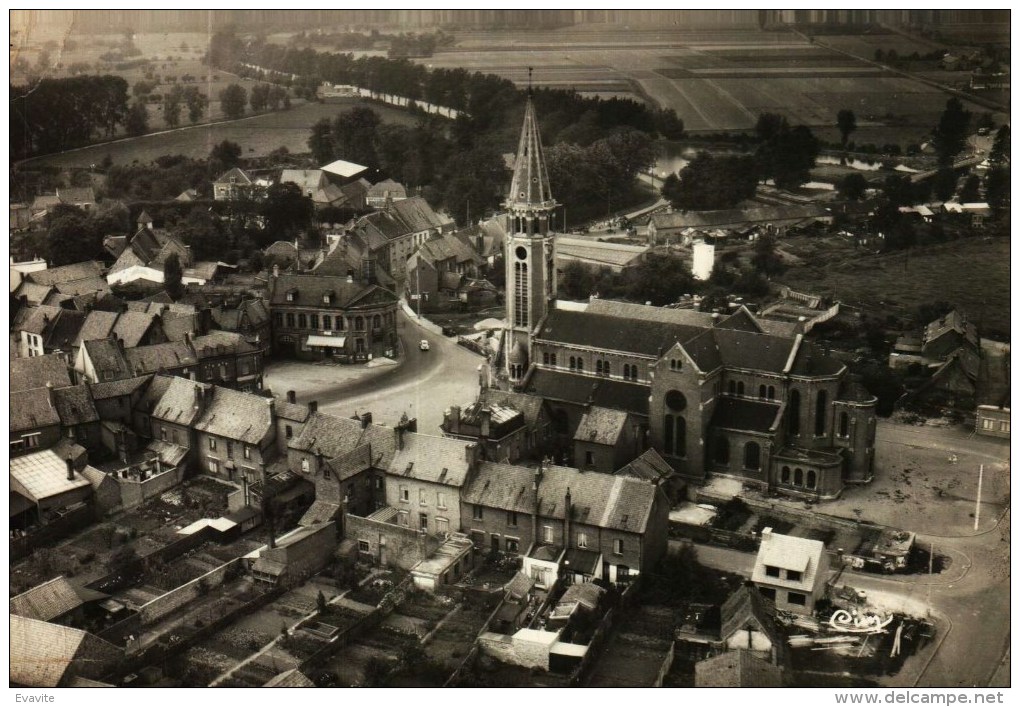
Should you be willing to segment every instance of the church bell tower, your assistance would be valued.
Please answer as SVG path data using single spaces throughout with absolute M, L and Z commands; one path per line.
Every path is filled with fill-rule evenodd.
M 543 319 L 556 295 L 555 249 L 550 227 L 551 216 L 558 204 L 553 200 L 543 154 L 538 124 L 531 95 L 529 69 L 529 92 L 509 195 L 504 205 L 508 209 L 509 229 L 505 252 L 507 321 L 503 343 L 505 373 L 513 385 L 519 382 L 528 370 L 531 353 L 531 335 Z

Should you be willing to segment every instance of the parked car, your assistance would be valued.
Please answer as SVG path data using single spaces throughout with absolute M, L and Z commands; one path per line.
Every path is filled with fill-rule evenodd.
M 419 345 L 420 350 L 426 352 L 430 350 L 430 345 L 428 340 L 422 338 Z

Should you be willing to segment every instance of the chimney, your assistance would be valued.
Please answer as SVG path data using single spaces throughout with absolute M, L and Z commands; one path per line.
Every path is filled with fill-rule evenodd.
M 317 449 L 315 454 L 316 462 L 316 472 L 320 471 L 325 465 L 325 458 L 321 451 Z
M 274 278 L 278 278 L 280 273 L 280 269 L 278 264 L 274 264 L 273 266 L 272 273 L 272 277 Z
M 491 421 L 492 413 L 490 408 L 486 406 L 480 410 L 480 436 L 486 440 L 490 435 L 491 427 Z
M 271 421 L 275 421 L 276 417 L 276 409 L 275 405 L 276 403 L 275 398 L 267 398 L 267 404 L 270 416 Z
M 465 446 L 465 459 L 470 469 L 474 469 L 479 459 L 480 446 L 476 443 L 470 443 Z
M 152 461 L 155 474 L 157 475 L 162 473 L 162 466 L 160 454 L 156 453 L 152 456 Z
M 773 529 L 770 527 L 765 527 L 761 532 L 760 539 L 762 543 L 769 542 L 772 537 Z
M 365 412 L 360 417 L 362 429 L 367 429 L 368 426 L 372 424 L 373 417 L 371 412 Z
M 287 402 L 291 404 L 296 404 L 296 391 L 292 390 L 288 390 L 286 393 Z
M 74 467 L 73 462 L 70 456 L 65 459 L 66 470 L 67 474 L 67 479 L 72 482 L 75 478 Z
M 55 402 L 54 387 L 52 382 L 47 381 L 46 385 L 48 396 L 48 400 L 50 407 L 55 409 Z
M 205 406 L 205 390 L 201 384 L 196 383 L 194 387 L 195 391 L 195 401 L 194 406 L 198 414 L 200 415 L 204 412 Z
M 114 334 L 113 337 L 118 347 L 123 354 L 125 350 L 124 342 L 122 338 Z
M 461 410 L 459 406 L 451 406 L 447 413 L 448 427 L 451 434 L 459 434 L 461 418 Z
M 362 268 L 362 277 L 366 285 L 376 284 L 375 259 L 368 257 L 363 257 L 361 262 Z
M 398 424 L 395 428 L 395 433 L 397 448 L 399 450 L 404 450 L 404 438 L 405 426 Z
M 126 434 L 124 430 L 118 430 L 116 434 L 116 447 L 119 458 L 122 463 L 127 464 L 128 462 L 128 455 L 126 441 Z
M 564 547 L 570 548 L 572 503 L 570 488 L 568 486 L 565 496 L 564 519 Z
M 317 412 L 318 406 L 318 402 L 313 400 L 308 402 L 307 405 L 308 413 L 313 414 Z

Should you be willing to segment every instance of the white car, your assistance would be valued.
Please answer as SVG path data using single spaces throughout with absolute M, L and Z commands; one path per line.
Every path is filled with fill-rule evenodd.
M 421 351 L 429 351 L 430 349 L 430 345 L 428 340 L 422 339 L 420 342 L 419 347 Z

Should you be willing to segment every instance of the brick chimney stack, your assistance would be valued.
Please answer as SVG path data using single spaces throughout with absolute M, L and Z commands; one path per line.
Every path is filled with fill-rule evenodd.
M 570 548 L 570 540 L 572 504 L 570 488 L 568 486 L 565 496 L 564 519 L 564 540 L 563 544 L 565 548 Z
M 71 481 L 75 480 L 74 466 L 71 457 L 67 457 L 65 460 L 67 476 L 67 480 Z

